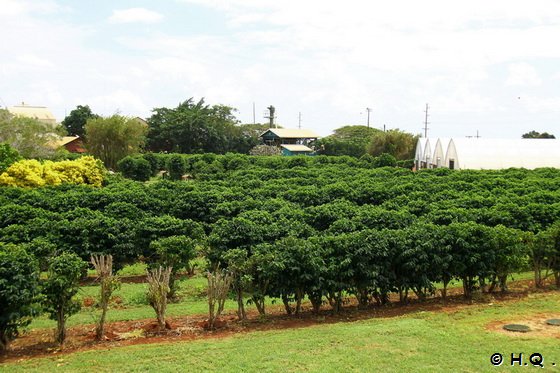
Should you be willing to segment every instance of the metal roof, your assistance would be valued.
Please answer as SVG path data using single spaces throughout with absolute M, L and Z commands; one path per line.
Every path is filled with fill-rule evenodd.
M 271 132 L 280 138 L 298 138 L 305 139 L 318 138 L 319 136 L 311 130 L 299 129 L 270 128 L 262 133 L 260 136 L 261 138 L 265 134 L 270 131 Z
M 12 115 L 24 117 L 37 119 L 41 122 L 51 124 L 56 124 L 56 120 L 54 116 L 47 107 L 39 106 L 35 106 L 27 105 L 26 104 L 13 106 L 8 108 L 8 110 Z
M 308 147 L 304 145 L 296 144 L 282 144 L 281 147 L 293 152 L 312 152 L 313 150 Z
M 532 169 L 542 167 L 551 167 L 560 168 L 560 140 L 554 139 L 499 139 L 477 138 L 455 138 L 450 140 L 447 150 L 445 160 L 445 166 L 449 167 L 450 161 L 453 160 L 455 169 L 502 169 L 511 167 Z

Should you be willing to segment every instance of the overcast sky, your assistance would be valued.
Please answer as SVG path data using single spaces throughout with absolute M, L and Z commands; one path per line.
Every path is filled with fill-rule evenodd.
M 226 104 L 238 109 L 238 118 L 245 123 L 253 122 L 253 101 L 256 107 L 256 121 L 263 122 L 264 109 L 271 104 L 277 108 L 277 122 L 286 127 L 298 127 L 298 113 L 302 112 L 302 127 L 312 129 L 325 136 L 341 125 L 366 123 L 366 106 L 371 108 L 370 124 L 375 127 L 398 128 L 415 133 L 422 132 L 425 104 L 430 103 L 430 137 L 461 137 L 471 135 L 516 138 L 531 130 L 547 131 L 560 136 L 560 0 L 436 0 L 346 1 L 266 0 L 61 1 L 0 0 L 0 106 L 10 106 L 20 103 L 48 106 L 59 121 L 77 105 L 89 105 L 97 114 L 110 115 L 116 112 L 126 115 L 148 117 L 154 107 L 173 107 L 190 97 L 203 98 L 210 104 Z

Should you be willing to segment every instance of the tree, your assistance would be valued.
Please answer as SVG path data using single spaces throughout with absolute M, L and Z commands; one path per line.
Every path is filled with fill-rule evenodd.
M 149 161 L 145 159 L 140 157 L 127 156 L 117 162 L 118 170 L 126 177 L 138 181 L 148 181 L 152 174 L 152 166 Z
M 38 263 L 34 256 L 26 252 L 22 247 L 11 244 L 0 244 L 0 353 L 5 351 L 12 340 L 17 337 L 21 328 L 27 326 L 31 321 L 31 317 L 38 313 L 39 278 L 39 270 Z
M 522 138 L 532 138 L 551 139 L 555 139 L 555 137 L 553 134 L 549 134 L 546 132 L 540 133 L 536 131 L 533 130 L 529 132 L 522 135 Z
M 356 157 L 360 157 L 366 153 L 367 147 L 373 136 L 381 131 L 377 129 L 361 125 L 350 125 L 336 129 L 333 134 L 324 138 L 318 140 L 315 144 L 319 154 L 328 155 L 347 155 Z
M 70 112 L 61 123 L 66 130 L 69 135 L 74 136 L 78 136 L 84 140 L 84 142 L 86 141 L 85 132 L 85 128 L 86 124 L 89 119 L 97 119 L 101 117 L 93 113 L 88 105 L 83 106 L 79 104 L 75 109 Z
M 168 267 L 172 268 L 171 276 L 169 282 L 170 291 L 169 298 L 174 298 L 177 288 L 176 282 L 177 274 L 181 269 L 187 268 L 192 260 L 196 258 L 197 253 L 196 248 L 196 241 L 183 235 L 181 236 L 173 236 L 156 239 L 150 243 L 150 251 L 153 252 L 153 257 L 149 259 L 151 260 L 154 266 Z
M 87 121 L 85 128 L 86 135 L 88 140 L 87 144 L 87 148 L 90 153 L 102 160 L 107 167 L 114 170 L 117 166 L 117 162 L 128 155 L 138 153 L 142 148 L 145 142 L 145 137 L 147 130 L 145 123 L 135 118 L 126 117 L 115 114 L 114 116 L 103 118 L 92 118 Z
M 232 275 L 218 268 L 213 272 L 207 272 L 208 288 L 207 292 L 208 296 L 209 312 L 208 329 L 214 330 L 215 322 L 219 317 L 224 309 L 224 305 L 228 295 L 232 280 Z
M 18 151 L 10 146 L 9 144 L 5 143 L 0 144 L 0 174 L 4 172 L 10 165 L 20 160 L 21 158 Z
M 66 252 L 54 257 L 50 261 L 46 280 L 43 287 L 43 293 L 45 297 L 44 303 L 46 311 L 48 312 L 51 319 L 57 321 L 57 329 L 55 337 L 56 341 L 62 345 L 66 338 L 66 322 L 69 317 L 80 310 L 82 304 L 74 298 L 79 289 L 79 281 L 83 272 L 87 266 L 86 262 L 82 261 L 76 254 Z
M 170 180 L 181 180 L 182 175 L 186 172 L 186 166 L 185 161 L 182 155 L 178 154 L 172 154 L 167 160 L 166 166 L 169 173 Z
M 165 318 L 169 289 L 169 284 L 172 268 L 170 267 L 162 268 L 164 267 L 159 267 L 159 268 L 147 271 L 147 276 L 148 286 L 147 297 L 150 304 L 156 313 L 159 331 L 165 330 L 166 326 Z
M 173 109 L 165 108 L 153 108 L 153 114 L 148 120 L 149 127 L 148 138 L 148 147 L 153 151 L 188 153 L 212 153 L 223 154 L 230 151 L 247 153 L 257 142 L 252 129 L 236 126 L 238 122 L 234 114 L 236 109 L 223 105 L 208 106 L 201 98 L 197 103 L 191 97 Z
M 99 302 L 102 312 L 96 327 L 96 339 L 101 340 L 104 335 L 104 328 L 107 310 L 112 293 L 120 287 L 120 281 L 118 277 L 113 274 L 113 261 L 111 255 L 91 255 L 91 262 L 95 269 L 100 283 L 100 289 Z
M 56 128 L 49 124 L 40 122 L 36 119 L 11 115 L 7 110 L 0 109 L 0 143 L 5 143 L 18 151 L 20 155 L 26 158 L 45 158 L 51 156 L 55 150 L 51 144 L 59 138 Z
M 374 133 L 368 146 L 368 153 L 374 156 L 378 156 L 384 153 L 392 154 L 397 160 L 402 160 L 413 159 L 418 137 L 409 133 L 397 129 L 389 130 L 390 131 Z

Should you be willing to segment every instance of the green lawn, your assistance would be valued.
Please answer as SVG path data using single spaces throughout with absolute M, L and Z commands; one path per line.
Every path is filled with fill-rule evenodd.
M 363 372 L 478 372 L 511 371 L 508 360 L 499 369 L 490 364 L 490 355 L 498 351 L 508 358 L 511 353 L 541 353 L 545 358 L 543 371 L 554 371 L 560 369 L 560 339 L 533 335 L 509 336 L 486 330 L 485 325 L 494 320 L 513 320 L 540 313 L 560 313 L 560 292 L 544 294 L 534 294 L 523 300 L 472 305 L 452 313 L 438 312 L 418 312 L 394 318 L 376 318 L 360 321 L 318 325 L 299 329 L 254 332 L 223 338 L 161 344 L 140 345 L 85 352 L 0 365 L 0 371 L 12 372 L 27 371 L 94 371 L 98 372 L 181 371 L 260 372 L 264 371 Z M 512 369 L 533 369 L 518 366 Z M 554 361 L 559 367 L 551 367 Z

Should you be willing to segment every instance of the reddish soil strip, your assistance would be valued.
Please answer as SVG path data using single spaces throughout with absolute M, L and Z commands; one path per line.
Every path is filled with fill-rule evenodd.
M 451 289 L 445 306 L 440 298 L 431 298 L 423 302 L 413 299 L 407 304 L 400 304 L 396 295 L 391 297 L 392 303 L 384 306 L 373 306 L 366 309 L 358 309 L 354 298 L 349 298 L 347 304 L 341 313 L 335 314 L 328 310 L 324 310 L 318 315 L 312 314 L 310 304 L 304 304 L 303 311 L 299 316 L 288 316 L 281 305 L 268 306 L 266 318 L 260 318 L 256 310 L 249 310 L 248 315 L 249 321 L 238 322 L 234 311 L 227 312 L 219 322 L 217 330 L 211 331 L 206 330 L 206 315 L 196 315 L 168 318 L 168 329 L 159 333 L 154 319 L 112 322 L 106 325 L 106 338 L 102 341 L 94 341 L 94 325 L 80 325 L 69 329 L 67 341 L 63 349 L 53 342 L 53 330 L 48 329 L 32 330 L 14 341 L 8 353 L 0 358 L 0 362 L 23 360 L 35 357 L 50 357 L 82 351 L 93 350 L 101 350 L 130 345 L 171 342 L 210 338 L 223 338 L 242 333 L 257 331 L 290 329 L 306 327 L 328 323 L 349 322 L 374 318 L 391 318 L 422 311 L 439 311 L 449 313 L 456 312 L 475 303 L 518 301 L 528 295 L 528 290 L 532 285 L 532 281 L 518 281 L 510 284 L 510 293 L 483 294 L 479 300 L 466 301 L 461 294 L 461 289 Z M 498 321 L 488 325 L 486 329 L 498 331 L 502 324 L 511 322 Z M 538 316 L 535 320 L 558 317 L 558 315 Z M 528 323 L 524 320 L 514 320 L 519 323 Z M 548 291 L 532 291 L 545 293 Z

